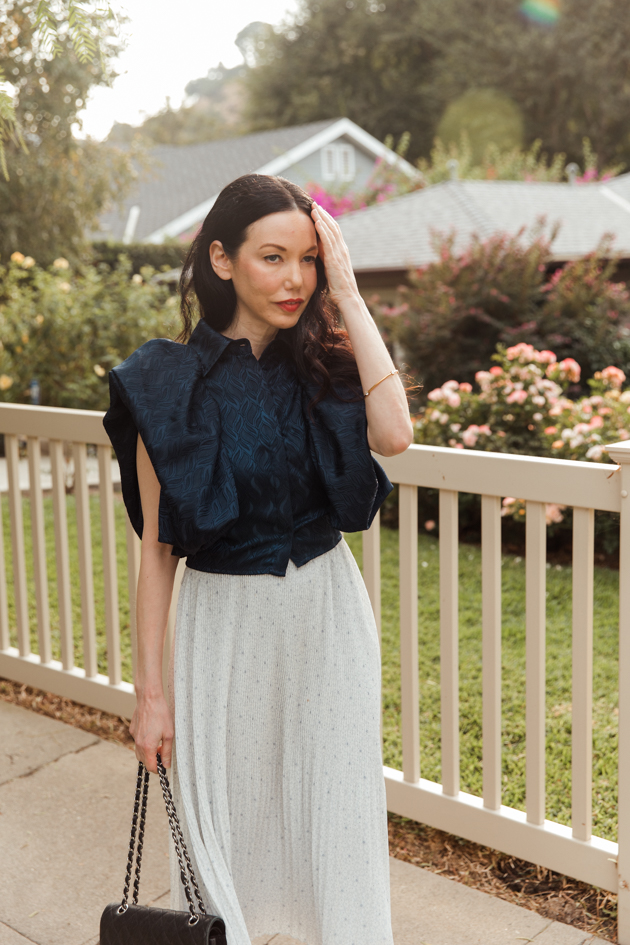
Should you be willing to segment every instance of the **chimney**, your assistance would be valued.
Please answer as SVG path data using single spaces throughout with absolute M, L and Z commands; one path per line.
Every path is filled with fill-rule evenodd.
M 575 185 L 577 176 L 580 170 L 578 163 L 572 162 L 566 166 L 565 171 L 570 185 Z

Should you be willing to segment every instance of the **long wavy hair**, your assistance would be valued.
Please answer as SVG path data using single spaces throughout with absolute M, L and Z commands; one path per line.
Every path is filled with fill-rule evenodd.
M 219 333 L 225 331 L 234 319 L 237 303 L 236 293 L 231 280 L 222 280 L 215 272 L 209 259 L 209 248 L 214 240 L 220 241 L 227 256 L 234 260 L 247 237 L 248 227 L 266 215 L 298 209 L 310 217 L 313 201 L 303 189 L 286 179 L 262 174 L 247 174 L 236 179 L 223 189 L 205 219 L 188 252 L 182 271 L 179 286 L 183 327 L 177 341 L 188 342 L 197 314 Z M 342 400 L 358 400 L 362 398 L 360 377 L 348 333 L 339 327 L 339 314 L 330 297 L 323 263 L 319 257 L 316 261 L 317 277 L 316 288 L 298 322 L 291 328 L 279 329 L 279 333 L 288 343 L 297 372 L 302 379 L 315 382 L 319 388 L 309 404 L 309 409 L 330 393 Z M 340 396 L 338 384 L 342 385 L 351 396 Z

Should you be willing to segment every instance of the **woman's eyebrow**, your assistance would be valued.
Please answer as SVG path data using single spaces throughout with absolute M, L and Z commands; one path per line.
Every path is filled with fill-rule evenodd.
M 278 244 L 266 243 L 267 244 L 262 244 L 261 249 L 267 247 L 271 247 L 276 248 L 286 253 L 286 248 Z M 309 253 L 318 248 L 316 244 L 309 248 L 306 252 Z

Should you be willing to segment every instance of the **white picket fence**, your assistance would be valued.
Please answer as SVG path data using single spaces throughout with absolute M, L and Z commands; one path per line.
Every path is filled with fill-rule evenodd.
M 400 638 L 403 771 L 384 768 L 389 810 L 587 882 L 619 894 L 619 943 L 630 945 L 630 501 L 630 442 L 608 447 L 616 466 L 417 446 L 396 457 L 378 458 L 392 481 L 400 484 Z M 126 717 L 134 711 L 133 687 L 122 680 L 111 454 L 100 413 L 0 404 L 0 430 L 5 436 L 12 549 L 17 648 L 10 646 L 5 563 L 0 526 L 0 676 L 32 685 Z M 619 601 L 619 811 L 617 844 L 592 835 L 592 746 L 594 509 L 619 512 L 621 534 Z M 573 507 L 572 716 L 572 828 L 545 819 L 545 714 L 546 502 Z M 514 496 L 526 500 L 526 813 L 501 805 L 501 497 Z M 458 492 L 481 494 L 482 524 L 483 794 L 481 798 L 459 790 Z M 419 718 L 418 588 L 418 486 L 440 490 L 440 592 L 442 785 L 421 777 Z M 86 444 L 95 445 L 98 456 L 107 660 L 107 676 L 98 674 Z M 42 439 L 47 441 L 51 463 L 61 661 L 52 660 L 42 487 L 39 474 Z M 75 665 L 72 621 L 64 446 L 73 456 L 81 603 L 83 669 Z M 27 440 L 34 582 L 36 602 L 38 653 L 31 653 L 27 587 L 27 568 L 19 475 L 19 436 Z M 369 531 L 363 533 L 363 574 L 380 628 L 380 532 L 378 515 Z M 132 627 L 140 545 L 127 520 L 128 581 Z M 171 644 L 173 604 L 165 653 Z

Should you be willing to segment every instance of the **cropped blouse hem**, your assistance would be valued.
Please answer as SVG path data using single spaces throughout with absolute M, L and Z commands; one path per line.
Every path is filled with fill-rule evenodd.
M 336 536 L 334 541 L 327 547 L 318 549 L 308 557 L 302 560 L 298 557 L 290 556 L 284 569 L 272 567 L 257 568 L 251 568 L 237 567 L 231 568 L 223 566 L 209 567 L 202 566 L 199 562 L 192 564 L 188 559 L 185 566 L 191 569 L 204 573 L 227 574 L 231 575 L 254 576 L 264 574 L 270 574 L 281 577 L 285 577 L 288 565 L 288 561 L 293 561 L 296 568 L 300 568 L 307 564 L 311 560 L 329 552 L 342 540 L 343 536 L 339 531 Z

